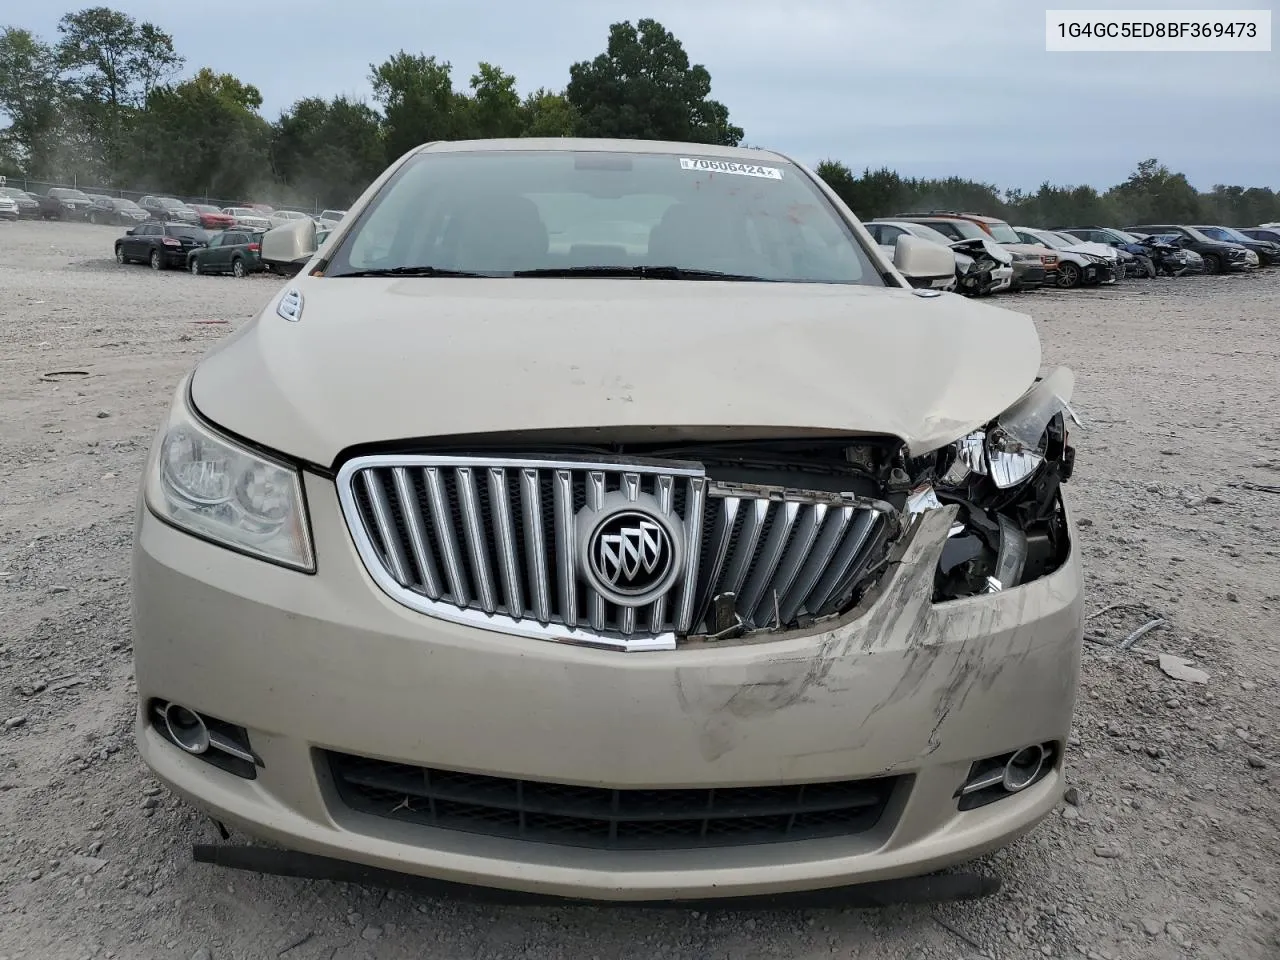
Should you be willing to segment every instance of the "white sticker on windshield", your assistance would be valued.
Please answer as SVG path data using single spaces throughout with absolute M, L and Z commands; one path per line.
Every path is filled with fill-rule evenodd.
M 703 172 L 723 173 L 777 180 L 783 179 L 782 169 L 778 168 L 754 164 L 723 160 L 680 158 L 681 169 Z

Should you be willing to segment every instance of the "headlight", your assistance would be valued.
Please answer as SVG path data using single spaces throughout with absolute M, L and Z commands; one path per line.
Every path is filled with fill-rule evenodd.
M 314 571 L 314 557 L 299 473 L 295 468 L 263 456 L 218 435 L 199 423 L 188 409 L 185 400 L 174 405 L 154 462 L 149 466 L 145 489 L 148 507 L 162 519 L 183 530 L 229 548 L 304 571 Z

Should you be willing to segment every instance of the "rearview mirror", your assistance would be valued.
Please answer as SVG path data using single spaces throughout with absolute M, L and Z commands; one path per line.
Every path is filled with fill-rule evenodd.
M 289 221 L 264 233 L 261 242 L 260 259 L 269 267 L 280 273 L 294 276 L 318 250 L 316 223 L 309 219 Z
M 894 255 L 894 267 L 915 287 L 928 286 L 935 280 L 955 276 L 955 258 L 951 249 L 933 242 L 910 236 L 903 236 L 897 239 Z

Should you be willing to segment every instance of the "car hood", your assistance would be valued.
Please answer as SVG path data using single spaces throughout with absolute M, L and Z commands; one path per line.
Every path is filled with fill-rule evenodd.
M 345 279 L 298 277 L 292 286 L 305 297 L 300 321 L 284 320 L 273 302 L 201 361 L 191 381 L 195 409 L 218 426 L 274 450 L 318 465 L 331 466 L 347 448 L 378 442 L 551 431 L 586 442 L 872 434 L 897 435 L 917 454 L 938 448 L 1000 414 L 1031 385 L 1040 367 L 1040 343 L 1029 317 L 948 294 L 923 298 L 908 290 L 837 285 L 585 279 Z
M 1019 253 L 1032 254 L 1043 256 L 1047 255 L 1056 257 L 1060 254 L 1057 250 L 1045 246 L 1020 243 L 1002 243 L 1001 246 L 1008 250 Z
M 1065 247 L 1068 251 L 1102 257 L 1106 259 L 1117 259 L 1116 249 L 1104 244 L 1093 242 L 1082 242 Z

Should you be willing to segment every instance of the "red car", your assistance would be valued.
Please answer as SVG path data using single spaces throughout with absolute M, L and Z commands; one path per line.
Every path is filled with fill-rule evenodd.
M 195 210 L 199 216 L 201 227 L 207 230 L 217 230 L 224 229 L 234 226 L 235 218 L 221 212 L 218 207 L 207 204 L 188 204 L 191 208 Z

